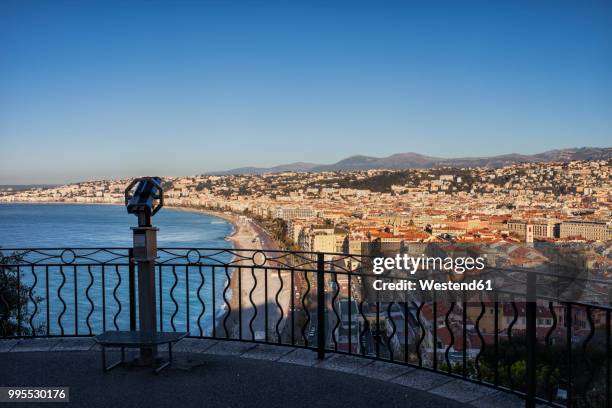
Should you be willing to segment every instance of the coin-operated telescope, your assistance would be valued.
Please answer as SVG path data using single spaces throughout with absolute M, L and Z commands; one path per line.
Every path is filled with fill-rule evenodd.
M 163 206 L 163 190 L 161 186 L 161 179 L 158 177 L 143 177 L 132 181 L 125 191 L 125 203 L 128 213 L 134 214 L 138 217 L 139 227 L 151 227 L 151 217 L 157 213 Z M 136 189 L 132 195 L 131 191 L 137 183 Z
M 138 264 L 138 299 L 139 331 L 147 333 L 155 333 L 157 329 L 157 323 L 155 281 L 155 263 L 157 256 L 157 228 L 152 225 L 152 217 L 164 206 L 163 190 L 160 177 L 143 177 L 132 181 L 125 190 L 125 203 L 128 213 L 138 216 L 138 226 L 131 228 L 133 232 L 133 260 Z M 157 352 L 156 347 L 142 347 L 140 351 L 140 363 L 147 364 L 154 362 Z
M 125 203 L 128 213 L 135 214 L 138 218 L 138 227 L 133 228 L 134 257 L 136 261 L 153 261 L 157 256 L 157 243 L 156 234 L 158 229 L 153 226 L 151 221 L 153 216 L 164 206 L 163 189 L 161 186 L 161 179 L 158 177 L 143 177 L 132 181 L 125 190 Z

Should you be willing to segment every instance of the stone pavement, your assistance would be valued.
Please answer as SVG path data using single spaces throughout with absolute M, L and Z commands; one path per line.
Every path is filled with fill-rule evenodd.
M 27 382 L 39 379 L 41 386 L 54 379 L 54 385 L 71 385 L 75 391 L 89 386 L 90 392 L 99 393 L 92 387 L 107 383 L 117 375 L 124 381 L 134 381 L 138 390 L 140 380 L 145 388 L 149 382 L 167 381 L 151 391 L 152 395 L 173 387 L 182 392 L 188 391 L 196 398 L 205 398 L 206 403 L 193 406 L 254 406 L 256 402 L 268 406 L 318 406 L 322 403 L 337 406 L 365 406 L 378 405 L 382 406 L 455 407 L 524 407 L 524 402 L 521 398 L 502 391 L 428 371 L 406 366 L 339 354 L 330 354 L 323 360 L 317 360 L 315 352 L 306 349 L 241 342 L 204 339 L 184 339 L 175 346 L 175 364 L 158 376 L 153 376 L 145 369 L 127 366 L 118 368 L 106 374 L 102 373 L 98 345 L 90 338 L 39 338 L 19 340 L 0 340 L 0 385 L 34 385 Z M 106 399 L 97 399 L 101 403 L 116 404 L 122 401 L 109 395 Z M 118 382 L 103 386 L 130 394 Z M 170 400 L 171 396 L 164 394 L 150 402 L 155 406 L 157 402 Z M 85 398 L 76 400 L 83 406 L 99 406 Z M 292 394 L 279 387 L 290 379 Z M 182 405 L 191 406 L 191 399 L 180 397 Z M 206 368 L 210 365 L 214 367 L 214 377 Z M 211 401 L 210 389 L 216 390 Z M 198 375 L 187 375 L 192 371 L 197 371 Z M 193 389 L 210 391 L 200 392 L 194 393 Z M 238 389 L 229 390 L 233 383 Z M 259 396 L 264 389 L 268 394 Z M 247 399 L 240 402 L 240 395 Z M 236 381 L 235 374 L 242 377 Z M 249 397 L 253 391 L 257 396 Z M 228 395 L 218 391 L 226 390 Z

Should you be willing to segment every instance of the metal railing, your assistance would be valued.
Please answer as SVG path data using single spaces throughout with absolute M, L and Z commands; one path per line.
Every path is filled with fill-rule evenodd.
M 339 254 L 254 250 L 187 248 L 160 248 L 155 270 L 157 276 L 158 330 L 187 330 L 191 337 L 235 340 L 313 349 L 321 359 L 328 353 L 339 353 L 411 366 L 520 395 L 530 407 L 537 402 L 555 406 L 610 406 L 611 372 L 611 306 L 587 302 L 563 302 L 542 298 L 535 302 L 522 299 L 511 293 L 480 293 L 458 299 L 441 299 L 396 301 L 377 298 L 367 292 L 374 275 L 365 268 L 367 257 Z M 138 312 L 136 268 L 130 248 L 47 248 L 43 249 L 2 249 L 0 268 L 0 338 L 71 336 L 91 336 L 106 330 L 135 330 Z M 526 274 L 526 285 L 535 285 L 534 274 Z

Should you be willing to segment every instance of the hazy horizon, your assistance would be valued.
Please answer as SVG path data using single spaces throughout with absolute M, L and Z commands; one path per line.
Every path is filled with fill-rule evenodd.
M 164 177 L 187 177 L 202 174 L 212 174 L 225 172 L 231 170 L 243 168 L 267 168 L 286 165 L 290 165 L 296 163 L 307 163 L 321 165 L 333 164 L 341 160 L 358 156 L 370 156 L 365 154 L 353 154 L 334 161 L 333 163 L 316 163 L 312 161 L 305 160 L 289 163 L 273 163 L 269 165 L 261 166 L 252 166 L 248 165 L 232 168 L 224 168 L 202 172 L 197 172 L 189 174 L 171 174 L 149 173 Z M 125 174 L 112 177 L 92 177 L 80 179 L 73 179 L 55 182 L 40 182 L 22 183 L 0 182 L 0 186 L 25 186 L 30 185 L 34 186 L 39 185 L 58 185 L 90 181 L 117 179 L 125 179 L 143 176 L 146 174 Z M 538 151 L 539 152 L 514 152 L 502 153 L 494 155 L 450 157 L 437 157 L 441 159 L 464 159 L 482 157 L 491 157 L 501 155 L 517 154 L 522 155 L 529 155 L 541 153 L 546 153 Z M 548 151 L 569 149 L 592 148 L 609 148 L 612 146 L 575 146 L 548 150 Z M 398 152 L 384 157 L 387 157 L 396 154 L 417 153 L 419 152 Z
M 446 2 L 423 4 L 388 3 L 228 4 L 217 2 L 121 2 L 8 1 L 0 6 L 0 148 L 4 154 L 0 164 L 0 184 L 36 184 L 125 177 L 147 174 L 191 175 L 243 167 L 267 167 L 296 162 L 333 163 L 355 154 L 382 157 L 406 151 L 439 157 L 491 156 L 511 153 L 532 154 L 557 149 L 587 146 L 608 147 L 612 132 L 612 4 L 603 1 L 586 4 L 514 2 L 509 4 L 478 2 L 469 5 Z

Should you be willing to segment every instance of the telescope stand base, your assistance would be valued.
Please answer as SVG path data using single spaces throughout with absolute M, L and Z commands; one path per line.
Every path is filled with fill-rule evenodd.
M 125 348 L 121 346 L 121 359 L 107 366 L 106 347 L 101 347 L 103 371 L 106 373 L 121 365 L 128 363 L 131 367 L 149 367 L 154 366 L 153 373 L 157 375 L 165 368 L 171 365 L 173 361 L 172 344 L 168 344 L 168 359 L 156 358 L 152 359 L 148 358 L 143 359 L 138 357 L 128 362 L 125 357 Z

